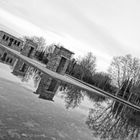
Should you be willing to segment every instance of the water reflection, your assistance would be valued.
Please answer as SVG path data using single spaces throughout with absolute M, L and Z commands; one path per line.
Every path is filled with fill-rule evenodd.
M 111 139 L 109 140 L 118 139 L 122 140 L 125 139 L 137 139 L 139 138 L 139 134 L 140 128 L 139 130 L 140 122 L 139 118 L 140 112 L 134 110 L 129 107 L 125 106 L 126 105 L 119 104 L 119 108 L 118 110 L 114 112 L 114 103 L 112 103 L 105 107 L 101 106 L 90 110 L 89 113 L 86 123 L 91 130 L 92 130 L 94 135 L 103 139 Z
M 68 86 L 64 91 L 63 94 L 65 94 L 65 98 L 66 108 L 70 108 L 78 107 L 86 95 L 91 98 L 89 99 L 94 101 L 94 108 L 90 109 L 89 108 L 89 113 L 86 122 L 87 126 L 93 131 L 93 135 L 99 138 L 104 139 L 111 139 L 109 140 L 118 139 L 122 140 L 125 139 L 138 139 L 140 128 L 139 130 L 140 122 L 140 118 L 139 120 L 140 114 L 140 112 L 137 111 L 120 103 L 115 101 L 113 102 L 95 103 L 96 98 L 94 97 L 96 96 L 90 96 L 90 93 L 86 94 L 79 89 L 72 86 Z
M 140 112 L 137 111 L 131 108 L 116 101 L 106 100 L 103 99 L 105 98 L 101 96 L 97 96 L 97 95 L 92 93 L 86 92 L 77 87 L 63 83 L 61 83 L 58 89 L 60 94 L 63 95 L 63 98 L 65 102 L 65 107 L 68 109 L 72 108 L 73 109 L 80 106 L 86 97 L 91 101 L 91 104 L 93 104 L 93 108 L 90 107 L 87 116 L 87 120 L 86 118 L 85 123 L 89 129 L 93 132 L 93 136 L 102 139 L 107 139 L 111 140 L 118 139 L 122 140 L 129 139 L 139 139 L 140 125 Z M 25 75 L 18 77 L 24 82 L 28 82 L 32 78 L 34 82 L 34 86 L 37 88 L 42 76 L 42 73 L 34 68 L 30 67 L 26 73 Z
M 25 75 L 21 77 L 22 82 L 27 82 L 31 79 L 33 79 L 35 88 L 37 88 L 39 83 L 40 82 L 42 73 L 36 69 L 32 67 L 29 67 L 29 68 Z
M 107 139 L 111 140 L 118 139 L 122 140 L 129 139 L 139 139 L 140 125 L 140 112 L 133 109 L 116 101 L 110 101 L 100 102 L 98 101 L 102 101 L 102 97 L 100 98 L 101 97 L 91 96 L 95 94 L 87 93 L 81 91 L 81 89 L 76 88 L 73 86 L 65 85 L 64 92 L 61 93 L 64 94 L 66 106 L 66 108 L 73 108 L 78 107 L 85 96 L 89 97 L 89 99 L 93 101 L 94 107 L 95 108 L 89 109 L 89 113 L 86 122 L 85 122 L 89 128 L 90 129 L 91 129 L 95 138 L 95 136 L 101 139 Z
M 18 75 L 16 76 L 20 78 L 22 82 L 28 82 L 29 80 L 33 80 L 34 84 L 34 87 L 37 88 L 39 83 L 40 82 L 42 73 L 36 69 L 32 67 L 29 67 L 26 73 L 24 74 L 26 75 Z
M 83 99 L 84 99 L 84 95 L 85 95 L 81 89 L 77 87 L 75 87 L 71 85 L 65 84 L 61 84 L 60 92 L 61 90 L 62 92 L 60 93 L 64 95 L 65 105 L 67 109 L 72 108 L 78 107 Z
M 125 139 L 138 139 L 140 128 L 139 130 L 140 122 L 139 118 L 140 116 L 140 112 L 139 112 L 116 101 L 112 102 L 107 102 L 106 100 L 103 104 L 104 97 L 100 96 L 96 96 L 96 94 L 91 93 L 83 91 L 79 88 L 65 83 L 61 83 L 60 90 L 64 98 L 66 109 L 79 107 L 85 96 L 87 96 L 93 103 L 95 108 L 89 109 L 89 113 L 86 121 L 85 122 L 89 128 L 93 131 L 93 135 L 102 139 L 111 139 L 109 140 L 118 139 L 122 140 Z M 39 82 L 41 78 L 41 73 L 33 68 L 30 68 L 22 78 L 22 81 L 26 82 L 30 79 L 33 78 L 35 86 L 37 87 Z

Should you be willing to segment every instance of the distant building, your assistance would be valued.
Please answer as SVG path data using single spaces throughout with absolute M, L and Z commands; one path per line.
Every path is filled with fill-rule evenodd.
M 23 43 L 24 41 L 14 36 L 3 31 L 0 31 L 0 43 L 15 50 L 18 51 L 20 51 L 23 45 Z
M 3 45 L 8 47 L 21 53 L 21 54 L 31 58 L 33 58 L 35 54 L 37 47 L 38 47 L 36 43 L 35 43 L 31 40 L 28 39 L 24 42 L 23 40 L 12 35 L 3 31 L 0 31 L 0 45 Z M 16 61 L 16 57 L 10 53 L 5 50 L 4 48 L 0 48 L 0 61 L 3 61 L 1 62 L 6 63 L 10 65 L 14 65 L 15 61 Z
M 23 46 L 23 40 L 20 39 L 10 34 L 3 31 L 0 31 L 0 44 L 6 46 L 19 52 L 20 52 Z M 16 57 L 12 55 L 12 54 L 8 52 L 3 48 L 0 47 L 0 61 L 2 61 L 2 62 L 10 65 L 14 65 L 15 61 L 16 61 Z
M 38 47 L 38 45 L 31 40 L 30 39 L 26 39 L 25 43 L 24 41 L 20 39 L 9 34 L 3 31 L 0 31 L 0 46 L 4 45 L 12 49 L 17 51 L 23 55 L 28 57 L 33 58 Z M 48 59 L 48 63 L 46 64 L 46 68 L 63 75 L 65 74 L 67 68 L 72 55 L 73 55 L 73 52 L 70 51 L 62 46 L 60 46 L 54 45 L 54 47 L 53 52 L 49 55 Z M 31 66 L 23 60 L 19 58 L 17 58 L 11 53 L 2 47 L 0 47 L 0 61 L 2 61 L 2 62 L 13 66 L 13 74 L 19 76 L 25 76 Z M 43 74 L 40 82 L 38 87 L 35 93 L 41 95 L 38 97 L 49 100 L 53 100 L 53 98 L 55 95 L 55 93 L 59 86 L 60 82 L 55 79 L 54 79 L 46 74 Z

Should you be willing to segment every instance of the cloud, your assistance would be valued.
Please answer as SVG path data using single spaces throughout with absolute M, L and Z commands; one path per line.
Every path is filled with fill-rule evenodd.
M 77 57 L 79 54 L 82 55 L 90 51 L 92 51 L 95 56 L 96 54 L 99 64 L 97 65 L 101 68 L 105 69 L 107 63 L 108 65 L 110 58 L 110 56 L 103 52 L 97 51 L 99 50 L 95 47 L 94 49 L 93 46 L 89 43 L 85 41 L 87 40 L 81 40 L 77 38 L 67 31 L 66 32 L 68 33 L 62 32 L 58 32 L 57 30 L 54 32 L 52 31 L 56 29 L 54 29 L 50 31 L 42 28 L 30 22 L 22 17 L 19 17 L 1 8 L 0 11 L 1 24 L 2 24 L 10 28 L 11 30 L 11 27 L 16 30 L 16 33 L 22 35 L 34 35 L 41 36 L 45 37 L 48 43 L 54 42 L 64 44 L 65 47 L 77 53 Z M 78 16 L 80 13 L 78 10 L 76 16 L 79 17 L 78 20 L 79 22 L 83 22 L 82 25 L 86 20 L 86 22 L 88 21 L 89 23 L 86 25 L 90 25 L 91 23 L 86 19 L 82 16 Z M 103 64 L 103 60 L 104 61 L 104 65 L 102 65 Z M 105 62 L 105 59 L 106 60 L 108 61 Z M 101 64 L 100 63 L 101 61 Z

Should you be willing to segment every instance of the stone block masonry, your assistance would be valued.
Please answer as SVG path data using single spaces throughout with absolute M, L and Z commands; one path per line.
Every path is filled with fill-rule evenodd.
M 1 47 L 0 48 L 0 62 L 13 66 L 16 60 L 16 57 L 5 49 Z
M 31 58 L 33 58 L 35 54 L 37 48 L 37 44 L 35 43 L 31 40 L 27 39 L 21 51 L 21 54 Z M 22 76 L 26 76 L 25 75 L 28 70 L 28 69 L 30 66 L 25 63 L 23 63 L 25 62 L 19 59 L 14 66 L 13 73 L 13 74 Z
M 26 40 L 24 43 L 22 40 L 7 33 L 2 31 L 0 31 L 0 43 L 19 52 L 23 55 L 32 58 L 34 58 L 35 53 L 37 49 L 38 45 L 31 40 L 30 39 L 26 39 Z M 47 68 L 58 73 L 63 74 L 61 75 L 65 74 L 65 72 L 69 63 L 69 61 L 73 53 L 65 48 L 61 46 L 59 47 L 55 45 L 54 44 L 55 48 L 53 52 L 48 58 L 48 64 L 47 62 L 46 68 Z M 41 80 L 38 87 L 36 91 L 37 94 L 39 94 L 39 97 L 42 98 L 49 100 L 53 100 L 54 95 L 55 97 L 55 92 L 56 92 L 59 86 L 59 81 L 57 81 L 49 76 L 45 74 L 43 74 L 41 78 Z M 17 75 L 18 76 L 25 76 L 28 71 L 28 69 L 32 66 L 30 66 L 22 60 L 17 58 L 9 53 L 2 49 L 0 49 L 0 60 L 1 60 L 5 63 L 10 63 L 13 67 L 13 74 Z
M 23 45 L 23 40 L 20 39 L 10 34 L 3 31 L 0 31 L 0 43 L 4 45 L 17 51 L 20 52 L 21 49 Z
M 28 70 L 28 69 L 30 66 L 23 61 L 24 60 L 18 59 L 18 61 L 14 62 L 17 64 L 14 64 L 14 68 L 12 73 L 17 76 L 25 76 L 25 75 Z
M 25 45 L 23 47 L 21 51 L 21 54 L 31 58 L 35 57 L 34 56 L 38 45 L 31 40 L 30 39 L 26 39 Z
M 62 47 L 58 48 L 60 47 L 55 46 L 54 52 L 49 56 L 49 60 L 46 66 L 46 68 L 47 68 L 53 71 L 57 72 L 61 74 L 64 74 L 67 68 L 69 61 L 70 58 L 73 53 Z M 36 94 L 39 94 L 39 97 L 45 99 L 52 101 L 53 101 L 53 99 L 58 88 L 60 84 L 60 82 L 50 77 L 45 74 L 43 74 L 37 90 L 36 89 Z
M 36 91 L 36 94 L 39 94 L 39 98 L 42 98 L 48 100 L 53 101 L 54 95 L 55 97 L 55 92 L 56 92 L 59 86 L 59 82 L 54 79 L 53 79 L 49 76 L 45 74 L 43 74 L 41 78 L 41 80 L 38 87 Z

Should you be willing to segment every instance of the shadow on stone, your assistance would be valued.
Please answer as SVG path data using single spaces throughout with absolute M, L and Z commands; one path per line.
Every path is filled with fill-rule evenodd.
M 40 94 L 38 98 L 50 101 L 54 102 L 53 98 L 45 96 L 46 95 Z

